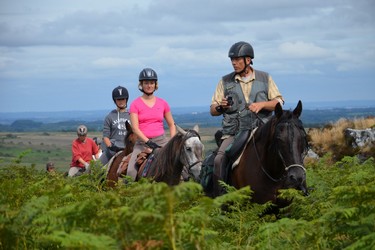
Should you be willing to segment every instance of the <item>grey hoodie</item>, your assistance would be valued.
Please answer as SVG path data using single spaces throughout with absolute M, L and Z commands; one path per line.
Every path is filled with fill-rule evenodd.
M 123 148 L 125 147 L 124 143 L 124 139 L 126 135 L 127 131 L 126 128 L 125 123 L 128 119 L 129 124 L 130 122 L 130 116 L 128 111 L 124 112 L 119 112 L 115 109 L 114 109 L 107 115 L 104 121 L 103 130 L 103 137 L 108 137 L 113 145 L 115 145 L 118 147 Z

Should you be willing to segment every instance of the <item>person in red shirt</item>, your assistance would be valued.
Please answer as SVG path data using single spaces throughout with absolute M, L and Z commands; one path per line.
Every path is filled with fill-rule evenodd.
M 93 139 L 87 137 L 87 133 L 88 131 L 86 126 L 80 125 L 77 129 L 77 134 L 78 138 L 72 141 L 72 160 L 68 174 L 68 176 L 73 177 L 78 173 L 85 172 L 90 173 L 90 162 L 93 158 L 98 159 L 99 157 L 99 149 L 97 145 Z

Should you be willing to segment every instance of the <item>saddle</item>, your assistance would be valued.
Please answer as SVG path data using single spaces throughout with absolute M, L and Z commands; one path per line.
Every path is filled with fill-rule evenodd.
M 123 175 L 126 175 L 129 163 L 132 153 L 129 154 L 123 157 L 123 159 L 122 159 L 120 164 L 117 170 L 117 176 L 120 177 Z
M 246 147 L 246 146 L 250 141 L 254 135 L 258 127 L 255 127 L 250 134 L 250 130 L 241 131 L 237 136 L 236 134 L 234 141 L 226 150 L 226 154 L 228 158 L 232 164 L 232 169 L 237 166 Z
M 228 146 L 228 147 L 225 152 L 227 157 L 230 159 L 237 159 L 237 158 L 242 152 L 242 150 L 245 146 L 250 134 L 250 131 L 248 130 L 243 130 L 238 134 L 236 135 L 232 144 Z
M 250 130 L 244 130 L 237 134 L 234 139 L 233 143 L 229 145 L 225 151 L 226 156 L 223 160 L 221 167 L 221 173 L 220 180 L 224 181 L 226 183 L 231 184 L 230 181 L 230 176 L 231 170 L 235 168 L 238 164 L 247 145 L 253 136 L 257 128 L 254 128 L 250 134 Z
M 151 151 L 148 149 L 145 150 L 138 154 L 136 161 L 135 166 L 138 171 L 137 178 L 137 180 L 143 177 L 146 177 L 151 165 L 151 164 L 155 158 L 155 156 L 154 151 L 149 152 Z

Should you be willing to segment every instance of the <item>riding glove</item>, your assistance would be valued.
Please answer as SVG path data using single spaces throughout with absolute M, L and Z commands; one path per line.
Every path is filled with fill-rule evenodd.
M 150 140 L 149 139 L 146 143 L 146 145 L 152 149 L 161 148 L 161 146 L 160 146 L 154 142 Z

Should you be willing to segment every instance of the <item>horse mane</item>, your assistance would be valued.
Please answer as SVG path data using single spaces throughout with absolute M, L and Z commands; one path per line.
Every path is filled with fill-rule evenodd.
M 184 142 L 191 137 L 200 137 L 197 131 L 191 129 L 187 129 L 185 135 L 179 132 L 169 140 L 167 144 L 158 150 L 155 154 L 155 159 L 152 166 L 151 176 L 154 176 L 154 181 L 160 181 L 164 178 L 168 178 L 172 180 L 174 177 L 178 179 L 181 173 L 183 166 L 181 162 L 181 157 L 183 157 Z M 181 168 L 181 171 L 178 171 L 178 168 Z M 179 176 L 172 176 L 177 174 Z
M 183 145 L 184 142 L 182 133 L 178 133 L 171 138 L 165 146 L 156 151 L 154 161 L 152 165 L 153 172 L 151 174 L 157 182 L 164 176 L 170 176 L 173 172 L 173 168 L 179 164 L 179 160 L 182 153 Z M 170 157 L 174 155 L 176 157 Z

